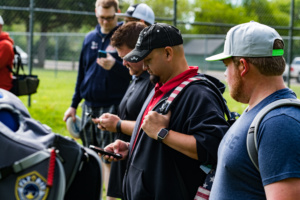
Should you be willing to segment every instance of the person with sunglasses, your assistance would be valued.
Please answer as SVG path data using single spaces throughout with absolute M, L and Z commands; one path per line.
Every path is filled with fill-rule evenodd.
M 110 45 L 110 39 L 114 32 L 123 24 L 122 22 L 118 23 L 116 13 L 119 12 L 119 4 L 118 0 L 97 0 L 95 4 L 95 13 L 98 23 L 95 29 L 87 34 L 84 40 L 80 56 L 78 73 L 76 85 L 71 105 L 64 114 L 63 120 L 66 121 L 70 116 L 75 123 L 76 109 L 83 98 L 85 100 L 82 106 L 82 119 L 80 137 L 84 146 L 92 145 L 104 148 L 107 145 L 114 141 L 115 136 L 114 133 L 104 130 L 99 130 L 92 120 L 92 117 L 98 117 L 105 113 L 109 113 L 116 114 L 118 106 L 125 93 L 132 78 L 129 73 L 128 69 L 122 64 L 122 59 L 119 57 L 115 47 Z M 110 171 L 110 163 L 103 159 L 102 168 L 103 174 L 102 172 L 105 188 L 107 188 Z M 104 57 L 98 58 L 98 50 L 102 50 L 106 52 Z M 112 199 L 107 196 L 107 200 Z

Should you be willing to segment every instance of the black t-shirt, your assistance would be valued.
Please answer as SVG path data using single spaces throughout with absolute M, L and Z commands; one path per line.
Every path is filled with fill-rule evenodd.
M 149 73 L 145 71 L 139 77 L 135 77 L 130 84 L 126 92 L 119 105 L 118 112 L 118 116 L 123 120 L 131 120 L 135 121 L 138 116 L 141 109 L 148 95 L 154 87 L 154 86 L 150 81 L 149 77 Z M 112 163 L 108 189 L 107 194 L 109 196 L 120 198 L 122 198 L 122 181 L 125 173 L 127 160 L 128 159 Z M 118 139 L 129 142 L 131 137 L 131 136 L 121 133 L 116 133 L 116 139 Z
M 148 95 L 153 88 L 155 86 L 150 82 L 149 77 L 149 73 L 145 71 L 139 77 L 135 77 L 131 83 L 130 84 L 126 92 L 119 105 L 118 112 L 118 116 L 123 120 L 133 120 L 135 121 Z M 120 139 L 124 140 L 128 142 L 130 141 L 130 136 L 120 133 L 118 133 L 116 137 Z

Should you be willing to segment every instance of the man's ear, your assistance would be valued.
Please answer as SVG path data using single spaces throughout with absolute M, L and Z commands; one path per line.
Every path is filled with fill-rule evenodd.
M 173 55 L 173 51 L 172 47 L 166 46 L 168 47 L 165 47 L 164 51 L 165 49 L 165 54 L 167 59 L 172 59 Z
M 243 77 L 248 73 L 250 68 L 248 67 L 250 67 L 248 62 L 243 58 L 240 59 L 241 66 L 240 64 L 241 70 L 241 76 Z

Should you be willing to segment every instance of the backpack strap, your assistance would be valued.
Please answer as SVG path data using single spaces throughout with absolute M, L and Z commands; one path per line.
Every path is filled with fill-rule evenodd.
M 0 180 L 3 179 L 13 173 L 17 173 L 22 171 L 39 163 L 50 157 L 50 154 L 47 152 L 43 150 L 41 150 L 26 157 L 18 161 L 16 161 L 11 165 L 0 169 Z
M 191 83 L 191 82 L 196 81 L 202 80 L 202 77 L 194 77 L 187 79 L 188 80 L 182 82 L 180 85 L 175 88 L 175 89 L 170 95 L 166 101 L 162 106 L 160 109 L 160 111 L 162 114 L 166 114 L 170 109 L 170 106 L 175 98 L 182 92 L 180 91 L 183 91 L 185 87 Z
M 247 143 L 246 141 L 247 147 L 247 151 L 250 158 L 252 162 L 258 171 L 260 171 L 259 169 L 258 160 L 257 141 L 257 133 L 259 126 L 260 123 L 266 114 L 273 109 L 283 106 L 296 106 L 300 107 L 300 100 L 296 99 L 281 99 L 273 102 L 264 107 L 256 116 L 252 122 L 248 130 L 247 137 Z
M 205 77 L 203 76 L 196 76 L 192 77 L 183 82 L 178 86 L 175 89 L 171 94 L 166 101 L 162 106 L 160 109 L 160 111 L 162 114 L 166 114 L 170 109 L 170 107 L 172 103 L 180 93 L 181 95 L 182 93 L 187 87 L 193 83 L 201 82 L 204 81 L 209 84 L 210 88 L 214 90 L 222 100 L 223 104 L 222 105 L 225 111 L 225 115 L 227 116 L 227 120 L 230 125 L 231 125 L 236 121 L 236 117 L 237 117 L 241 116 L 237 113 L 235 112 L 230 112 L 230 111 L 223 96 L 221 92 L 216 86 L 215 84 Z
M 20 68 L 23 72 L 24 75 L 24 67 L 22 62 L 20 53 L 17 51 L 16 46 L 13 46 L 14 54 L 16 58 L 16 62 L 13 63 L 13 66 L 14 70 L 11 70 L 13 69 L 9 66 L 7 66 L 8 70 L 12 73 L 13 73 L 14 76 L 18 76 L 19 74 Z
M 19 75 L 19 70 L 21 69 L 23 72 L 24 74 L 24 69 L 20 53 L 17 51 L 16 46 L 13 46 L 14 52 L 17 58 L 17 62 L 15 64 L 14 62 L 14 67 L 16 71 L 15 72 L 16 75 Z

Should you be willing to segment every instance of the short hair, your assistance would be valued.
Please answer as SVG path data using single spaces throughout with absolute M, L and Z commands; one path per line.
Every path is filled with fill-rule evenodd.
M 266 76 L 277 76 L 282 75 L 285 69 L 285 60 L 283 56 L 263 57 L 247 57 L 233 56 L 232 59 L 236 67 L 237 65 L 238 67 L 241 58 L 243 58 L 248 62 L 254 65 L 258 69 L 260 73 Z M 273 46 L 273 49 L 284 49 L 284 44 L 282 40 L 276 39 Z
M 117 0 L 97 0 L 95 4 L 95 8 L 99 7 L 100 5 L 103 8 L 107 9 L 113 6 L 114 7 L 116 12 L 118 12 L 119 8 L 119 1 Z
M 145 27 L 148 27 L 142 22 L 132 21 L 123 25 L 115 31 L 111 38 L 111 45 L 117 48 L 122 46 L 125 45 L 129 48 L 132 49 L 134 49 L 140 33 Z

